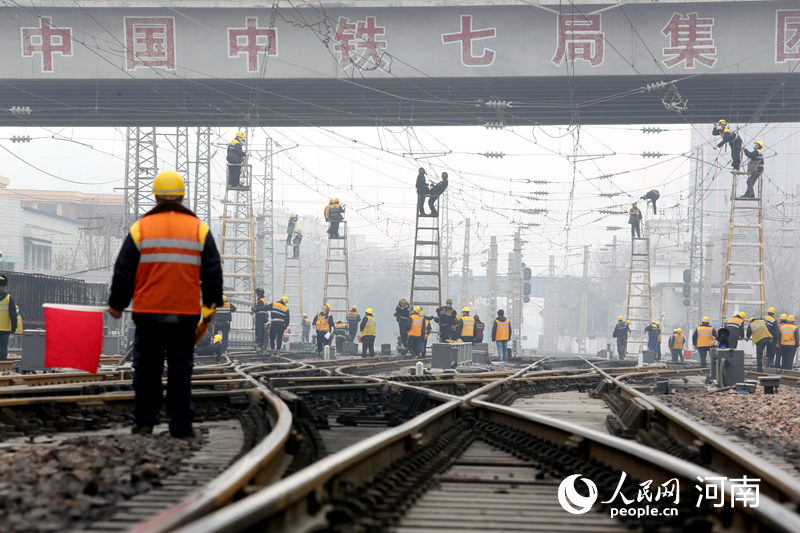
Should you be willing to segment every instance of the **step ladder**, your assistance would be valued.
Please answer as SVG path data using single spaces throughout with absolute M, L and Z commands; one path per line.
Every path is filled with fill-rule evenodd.
M 302 287 L 302 275 L 300 258 L 292 258 L 293 248 L 291 245 L 286 245 L 284 269 L 283 294 L 289 298 L 290 323 L 288 327 L 292 328 L 292 333 L 300 333 L 301 329 L 303 308 L 302 296 L 303 292 Z
M 649 245 L 649 237 L 639 238 L 632 238 L 631 255 L 627 293 L 626 317 L 630 322 L 630 332 L 627 344 L 627 352 L 632 354 L 639 353 L 646 344 L 646 337 L 644 330 L 650 323 L 652 319 L 652 300 L 650 266 Z
M 441 249 L 439 216 L 421 216 L 417 214 L 416 220 L 414 254 L 412 268 L 412 274 L 410 298 L 411 304 L 421 306 L 428 316 L 433 316 L 434 310 L 442 305 L 441 286 Z
M 254 324 L 250 309 L 255 301 L 255 292 L 256 284 L 255 269 L 256 265 L 251 183 L 252 169 L 250 164 L 241 165 L 240 186 L 235 188 L 226 188 L 223 204 L 221 254 L 223 270 L 224 292 L 229 300 L 237 306 L 238 310 L 232 314 L 230 341 L 235 344 L 251 344 L 254 339 Z
M 762 205 L 763 178 L 759 177 L 754 199 L 739 196 L 744 193 L 749 172 L 732 171 L 731 204 L 725 269 L 723 276 L 720 319 L 722 324 L 735 313 L 743 311 L 749 316 L 763 316 L 765 309 L 764 233 L 764 226 Z
M 324 302 L 330 304 L 330 310 L 334 320 L 339 319 L 344 320 L 346 313 L 350 310 L 349 293 L 349 269 L 347 244 L 348 240 L 347 221 L 341 221 L 339 225 L 339 238 L 328 238 L 325 267 L 324 292 Z

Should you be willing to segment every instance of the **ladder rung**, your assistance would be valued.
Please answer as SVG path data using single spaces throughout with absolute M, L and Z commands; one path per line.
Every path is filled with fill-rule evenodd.
M 440 272 L 438 271 L 414 271 L 413 274 L 416 275 L 431 275 L 440 276 Z
M 331 250 L 345 251 L 347 249 L 344 247 L 328 247 L 329 252 Z
M 331 283 L 327 284 L 324 286 L 329 287 L 344 288 L 348 286 L 347 284 L 329 284 Z
M 729 243 L 728 246 L 731 247 L 761 247 L 763 243 L 753 243 L 747 242 L 749 243 Z
M 222 222 L 236 224 L 250 224 L 250 219 L 225 218 L 222 218 Z
M 758 286 L 763 285 L 763 282 L 759 281 L 750 282 L 734 281 L 725 281 L 724 284 L 730 286 L 754 286 L 752 285 Z
M 438 291 L 441 289 L 438 287 L 413 287 L 411 292 L 420 291 Z
M 421 241 L 417 240 L 416 243 L 418 245 L 434 245 L 439 246 L 439 241 Z
M 649 307 L 647 306 L 628 306 L 628 309 L 649 309 Z
M 430 260 L 440 260 L 440 257 L 438 256 L 415 256 L 414 259 L 419 260 L 423 260 L 425 261 Z
M 725 265 L 729 266 L 741 266 L 754 267 L 758 267 L 763 266 L 763 263 L 740 262 L 739 262 L 729 262 Z
M 343 258 L 328 258 L 327 261 L 330 262 L 346 262 L 347 260 Z
M 734 228 L 756 229 L 761 229 L 763 226 L 763 224 L 737 224 L 735 223 L 731 226 Z
M 245 241 L 249 241 L 252 239 L 249 237 L 233 237 L 223 236 L 222 240 L 223 242 L 234 241 L 244 242 Z
M 438 306 L 441 304 L 434 302 L 413 302 L 413 304 L 421 307 L 424 306 Z
M 222 260 L 231 259 L 235 260 L 237 259 L 248 260 L 252 260 L 256 258 L 254 256 L 246 255 L 221 255 Z
M 730 300 L 726 300 L 725 303 L 727 305 L 735 304 L 748 305 L 753 305 L 764 304 L 764 301 L 742 301 Z

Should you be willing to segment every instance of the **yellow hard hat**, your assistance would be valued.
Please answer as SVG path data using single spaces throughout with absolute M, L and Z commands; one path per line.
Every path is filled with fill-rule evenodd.
M 402 306 L 404 306 L 408 304 L 408 301 L 404 298 L 402 298 L 399 303 Z
M 756 141 L 755 140 L 754 145 L 756 145 L 760 148 L 762 148 L 764 147 L 764 143 L 761 141 Z
M 288 296 L 285 295 L 281 297 L 281 301 L 285 304 L 289 302 L 289 300 Z
M 725 119 L 721 119 L 717 122 L 722 125 L 727 125 L 727 121 Z
M 336 203 L 338 203 L 340 201 L 339 198 L 335 198 L 334 201 Z
M 226 295 L 223 295 L 222 298 L 223 303 L 227 301 L 227 299 Z
M 365 313 L 372 314 L 373 312 L 372 308 L 367 308 L 365 311 Z
M 295 229 L 295 232 L 300 233 L 301 233 L 301 229 L 299 227 Z
M 324 305 L 329 311 L 331 308 L 330 304 L 326 303 L 324 303 Z
M 625 321 L 626 325 L 630 325 L 631 322 L 629 321 L 631 320 L 627 320 Z
M 334 203 L 334 199 L 332 198 L 330 198 L 329 201 L 330 204 L 333 204 Z
M 306 313 L 302 313 L 302 317 L 307 317 L 307 314 Z
M 788 315 L 787 320 L 791 322 L 794 322 L 795 320 L 795 316 L 793 315 Z
M 215 336 L 214 334 L 213 341 L 214 343 L 218 343 L 221 342 L 222 338 L 222 335 L 220 334 L 216 334 Z
M 706 323 L 710 322 L 710 318 L 708 316 L 704 316 L 701 321 L 702 323 Z
M 637 204 L 637 202 L 636 201 L 632 201 L 631 204 L 632 206 L 636 206 Z
M 655 325 L 659 325 L 660 323 L 657 321 L 653 321 L 654 326 Z
M 683 329 L 682 331 L 682 328 L 677 328 L 675 331 L 678 333 L 682 333 Z
M 180 174 L 173 170 L 165 170 L 158 173 L 155 178 L 153 184 L 153 193 L 157 196 L 183 196 L 185 193 L 185 186 L 184 181 Z
M 240 138 L 244 139 L 244 132 L 240 131 L 237 131 L 235 135 L 236 137 L 240 137 Z
M 422 310 L 420 306 L 414 306 L 413 309 L 414 312 L 418 313 Z
M 779 317 L 779 319 L 784 320 L 788 319 L 787 318 L 787 314 L 786 313 L 782 313 Z
M 735 315 L 743 319 L 746 318 L 746 313 L 742 311 L 741 311 Z
M 465 312 L 467 313 L 470 312 L 470 308 L 469 307 L 466 307 L 462 308 L 462 313 Z
M 767 311 L 768 313 L 773 314 L 776 312 L 775 308 L 773 307 L 769 307 Z
M 618 321 L 623 321 L 624 319 L 624 317 L 623 316 L 619 316 L 618 319 Z
M 351 308 L 351 310 L 357 310 L 357 306 L 355 305 L 354 304 Z

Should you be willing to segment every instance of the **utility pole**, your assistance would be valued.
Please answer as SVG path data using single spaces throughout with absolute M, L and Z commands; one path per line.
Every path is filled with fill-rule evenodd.
M 686 324 L 689 329 L 693 323 L 692 318 L 701 318 L 704 305 L 704 293 L 703 289 L 704 277 L 703 260 L 704 262 L 703 247 L 704 238 L 703 231 L 705 186 L 704 179 L 703 150 L 699 147 L 695 152 L 692 200 L 690 207 L 691 230 L 690 235 L 690 252 L 689 265 L 691 286 L 690 291 L 690 304 L 686 309 Z
M 704 305 L 707 306 L 711 303 L 711 293 L 713 274 L 713 250 L 714 246 L 712 241 L 705 245 L 706 249 L 705 271 L 704 282 L 702 288 Z M 707 314 L 705 308 L 700 308 L 700 316 Z
M 521 347 L 522 334 L 521 331 L 521 326 L 523 322 L 522 315 L 523 310 L 522 305 L 522 247 L 521 230 L 518 228 L 514 235 L 514 246 L 509 268 L 511 295 L 510 301 L 512 302 L 510 319 L 512 323 L 512 330 L 515 336 L 512 342 L 512 347 L 513 353 L 518 354 Z
M 556 352 L 558 349 L 558 334 L 559 330 L 558 317 L 559 308 L 557 299 L 559 293 L 555 273 L 555 255 L 549 255 L 548 279 L 545 290 L 544 310 L 542 334 L 542 343 L 540 349 L 550 352 Z
M 452 229 L 449 219 L 449 203 L 448 199 L 449 195 L 443 194 L 440 199 L 439 221 L 441 236 L 440 245 L 441 243 L 441 289 L 445 299 L 450 297 L 450 289 L 449 285 L 450 271 L 450 260 Z M 442 305 L 443 301 L 438 304 Z
M 487 275 L 488 279 L 488 307 L 489 317 L 491 318 L 497 310 L 497 281 L 498 259 L 498 253 L 497 240 L 496 236 L 491 236 L 490 241 Z
M 581 300 L 580 306 L 581 311 L 580 320 L 580 338 L 578 350 L 579 353 L 587 353 L 587 349 L 586 344 L 587 340 L 588 318 L 588 281 L 589 259 L 589 245 L 584 245 L 583 274 L 581 293 L 580 292 Z
M 466 306 L 470 300 L 471 291 L 469 270 L 470 258 L 470 218 L 467 218 L 465 224 L 464 247 L 462 261 L 462 273 L 461 296 L 461 306 Z

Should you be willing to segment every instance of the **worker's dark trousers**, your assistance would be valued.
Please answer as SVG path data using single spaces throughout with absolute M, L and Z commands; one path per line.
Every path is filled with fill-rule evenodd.
M 440 195 L 431 195 L 428 200 L 428 204 L 430 211 L 430 215 L 435 216 L 439 215 L 438 214 L 435 203 L 438 199 Z
M 671 352 L 672 362 L 677 363 L 678 361 L 679 363 L 682 358 L 682 350 L 680 349 L 671 348 L 670 350 Z
M 325 336 L 328 332 L 316 331 L 316 338 L 317 346 L 316 353 L 323 353 L 323 348 L 328 342 Z
M 266 346 L 265 330 L 266 322 L 266 318 L 262 318 L 256 315 L 255 322 L 255 343 L 257 347 L 262 348 Z
M 240 185 L 241 164 L 228 164 L 228 187 L 239 187 Z
M 783 369 L 792 369 L 795 354 L 797 347 L 795 346 L 779 346 L 778 349 L 778 357 L 780 361 L 780 366 L 776 360 L 776 367 L 779 367 Z
M 340 220 L 331 220 L 330 222 L 330 226 L 328 232 L 328 233 L 331 238 L 339 238 L 339 234 L 338 232 Z
M 343 350 L 344 344 L 347 339 L 345 336 L 340 335 L 336 336 L 335 335 L 336 348 L 337 354 L 342 354 Z
M 181 316 L 178 322 L 160 322 L 150 319 L 138 317 L 135 313 L 133 319 L 136 325 L 133 358 L 134 371 L 133 386 L 135 392 L 134 411 L 134 422 L 137 427 L 155 426 L 159 421 L 159 413 L 162 403 L 162 376 L 165 358 L 168 365 L 167 379 L 166 411 L 170 419 L 169 428 L 172 435 L 176 437 L 183 437 L 191 434 L 194 415 L 191 390 L 195 328 L 199 320 L 199 315 L 189 315 Z
M 622 339 L 618 338 L 617 341 L 617 348 L 619 359 L 624 359 L 626 355 L 627 347 L 627 339 Z
M 415 357 L 420 357 L 423 344 L 423 337 L 412 336 L 408 336 L 407 339 L 408 347 L 411 353 Z
M 631 226 L 631 234 L 632 238 L 634 237 L 641 238 L 640 225 L 638 222 L 636 223 L 632 223 Z
M 216 326 L 216 332 L 222 335 L 222 340 L 221 342 L 223 351 L 227 351 L 228 346 L 230 326 L 230 322 L 225 323 L 221 323 Z
M 707 358 L 710 347 L 701 347 L 697 349 L 700 359 L 700 364 L 701 368 L 706 368 L 707 366 Z
M 771 367 L 775 366 L 776 351 L 775 340 L 771 339 L 766 346 L 766 366 Z
M 732 166 L 734 170 L 739 170 L 740 166 L 742 149 L 742 141 L 741 137 L 737 135 L 737 138 L 733 142 L 729 143 L 730 145 L 732 161 Z
M 768 357 L 769 351 L 769 347 L 772 343 L 771 339 L 767 338 L 761 340 L 756 343 L 756 355 L 757 371 L 762 371 L 764 358 L 763 357 L 766 352 Z
M 424 203 L 426 195 L 427 194 L 422 194 L 418 193 L 418 197 L 417 210 L 419 216 L 423 216 L 425 215 L 424 210 Z
M 362 357 L 366 356 L 368 351 L 371 357 L 375 357 L 375 350 L 374 348 L 375 336 L 371 335 L 362 335 L 361 340 L 362 338 Z
M 451 335 L 452 326 L 448 324 L 440 324 L 439 331 L 439 338 L 440 342 L 445 342 L 450 339 Z
M 302 330 L 302 342 L 306 343 L 309 342 L 310 336 L 310 328 L 305 328 L 305 326 Z
M 732 332 L 729 338 L 728 344 L 728 348 L 732 349 L 736 349 L 738 345 L 738 333 Z
M 408 321 L 402 321 L 398 322 L 400 341 L 402 347 L 406 349 L 410 349 L 408 342 L 409 337 L 408 336 Z
M 294 245 L 293 248 L 293 253 L 292 258 L 299 258 L 299 252 L 300 246 L 298 245 Z
M 744 197 L 754 198 L 755 196 L 754 186 L 757 182 L 762 173 L 756 173 L 749 175 L 746 182 L 747 186 L 746 191 L 743 196 Z
M 354 343 L 358 332 L 359 324 L 358 322 L 351 322 L 348 324 L 349 330 L 349 341 Z
M 0 361 L 5 361 L 8 357 L 8 346 L 10 334 L 10 331 L 0 331 Z
M 283 337 L 283 333 L 285 329 L 285 325 L 284 322 L 278 320 L 274 320 L 270 323 L 269 332 L 269 340 L 270 348 L 274 350 L 274 349 L 281 350 Z

